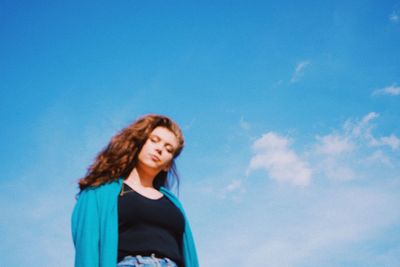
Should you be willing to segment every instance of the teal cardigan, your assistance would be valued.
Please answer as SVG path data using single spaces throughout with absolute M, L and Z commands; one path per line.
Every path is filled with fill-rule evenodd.
M 75 267 L 116 267 L 117 263 L 118 241 L 118 196 L 120 192 L 123 180 L 119 179 L 115 181 L 93 188 L 87 188 L 80 193 L 76 204 L 72 214 L 72 219 L 71 223 L 73 240 L 75 248 Z M 198 267 L 199 265 L 194 242 L 189 224 L 181 204 L 177 198 L 169 191 L 163 187 L 159 190 L 178 207 L 184 216 L 185 220 L 185 230 L 183 236 L 183 256 L 185 267 Z

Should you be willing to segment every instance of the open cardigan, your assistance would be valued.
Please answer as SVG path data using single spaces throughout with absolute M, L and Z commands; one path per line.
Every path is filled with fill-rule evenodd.
M 118 241 L 118 196 L 120 192 L 123 181 L 121 178 L 113 182 L 104 184 L 94 188 L 87 188 L 80 193 L 76 204 L 72 214 L 72 219 L 71 223 L 73 240 L 75 248 L 75 267 L 116 267 L 117 263 Z M 199 265 L 195 246 L 190 227 L 182 206 L 178 199 L 169 191 L 165 188 L 161 187 L 160 191 L 178 207 L 182 213 L 185 219 L 185 229 L 183 235 L 183 259 L 185 267 L 198 267 Z

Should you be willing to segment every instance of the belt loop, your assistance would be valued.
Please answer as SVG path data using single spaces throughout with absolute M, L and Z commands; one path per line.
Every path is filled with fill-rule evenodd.
M 136 255 L 136 256 L 138 263 L 142 263 L 140 264 L 144 263 L 143 257 L 140 255 Z
M 166 257 L 163 259 L 165 259 L 167 263 L 167 267 L 171 267 L 174 266 L 173 263 L 173 261 Z
M 152 252 L 151 257 L 153 259 L 153 263 L 154 262 L 156 267 L 162 267 L 160 262 L 158 258 L 156 257 L 154 253 L 153 254 Z

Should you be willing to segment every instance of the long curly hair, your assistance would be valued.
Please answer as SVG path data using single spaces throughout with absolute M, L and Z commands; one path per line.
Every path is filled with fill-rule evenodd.
M 179 187 L 179 178 L 174 160 L 182 151 L 184 144 L 184 140 L 182 132 L 180 128 L 176 123 L 166 116 L 154 114 L 149 114 L 138 119 L 115 135 L 108 144 L 97 156 L 94 162 L 89 168 L 85 176 L 79 180 L 78 184 L 81 191 L 89 187 L 96 187 L 116 180 L 121 177 L 125 179 L 137 164 L 138 155 L 142 147 L 148 138 L 151 132 L 157 127 L 164 127 L 174 133 L 178 141 L 178 147 L 174 153 L 171 167 L 168 172 L 164 171 L 160 171 L 155 178 L 153 182 L 153 186 L 158 189 L 162 186 L 170 188 L 173 184 L 170 178 L 174 178 Z

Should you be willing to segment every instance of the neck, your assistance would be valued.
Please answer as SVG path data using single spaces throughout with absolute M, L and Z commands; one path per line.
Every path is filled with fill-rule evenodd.
M 131 172 L 127 178 L 126 181 L 130 183 L 144 187 L 153 187 L 153 181 L 157 173 L 146 170 L 142 168 L 139 167 L 141 166 L 136 166 Z

